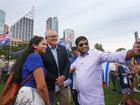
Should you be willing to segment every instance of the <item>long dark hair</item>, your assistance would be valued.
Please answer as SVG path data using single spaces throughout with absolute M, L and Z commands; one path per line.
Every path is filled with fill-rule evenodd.
M 31 39 L 27 48 L 25 48 L 21 55 L 20 54 L 16 60 L 15 64 L 13 66 L 14 77 L 14 81 L 18 83 L 21 83 L 22 79 L 22 67 L 26 59 L 29 54 L 34 52 L 33 44 L 36 45 L 37 45 L 45 38 L 38 36 L 36 36 Z

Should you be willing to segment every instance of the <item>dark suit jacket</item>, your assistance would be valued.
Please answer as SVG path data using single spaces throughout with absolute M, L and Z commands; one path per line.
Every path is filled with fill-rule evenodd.
M 59 70 L 57 65 L 55 59 L 52 53 L 50 48 L 47 46 L 46 53 L 44 54 L 42 54 L 43 63 L 45 68 L 46 68 L 47 73 L 46 78 L 46 82 L 49 90 L 55 90 L 55 84 L 56 80 L 58 77 L 58 70 L 60 71 L 60 75 L 64 75 L 67 79 L 69 75 L 70 63 L 67 51 L 66 51 L 65 47 L 64 47 L 60 45 L 58 45 L 57 50 L 57 54 L 58 58 Z

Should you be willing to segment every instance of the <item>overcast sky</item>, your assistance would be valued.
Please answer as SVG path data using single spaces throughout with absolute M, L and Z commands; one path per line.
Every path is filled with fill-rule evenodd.
M 134 36 L 133 34 L 136 30 L 140 32 L 140 0 L 0 0 L 0 9 L 3 9 L 6 13 L 6 22 L 9 26 L 13 24 L 23 16 L 31 9 L 33 5 L 35 6 L 34 23 L 34 34 L 37 35 L 44 35 L 46 27 L 46 21 L 48 17 L 54 17 L 54 16 L 58 17 L 59 23 L 59 33 L 60 37 L 62 37 L 62 33 L 64 29 L 68 28 L 73 29 L 75 33 L 75 37 L 82 35 L 87 36 L 87 39 L 88 37 L 90 45 L 92 49 L 95 43 L 101 43 L 106 51 L 114 51 L 118 48 L 122 47 L 127 49 L 131 48 L 134 41 Z

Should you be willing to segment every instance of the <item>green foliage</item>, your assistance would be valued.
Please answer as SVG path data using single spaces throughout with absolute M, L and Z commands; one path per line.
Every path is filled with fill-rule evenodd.
M 96 43 L 94 46 L 95 49 L 99 50 L 104 52 L 104 50 L 102 46 L 102 44 Z
M 0 46 L 0 55 L 5 55 L 5 56 L 7 59 L 10 53 L 10 46 Z
M 0 94 L 4 86 L 4 83 L 0 83 Z
M 125 48 L 118 48 L 116 51 L 116 52 L 126 50 Z
M 21 50 L 25 48 L 28 44 L 21 44 L 17 46 L 0 46 L 0 55 L 6 55 L 4 56 L 8 59 L 10 55 L 11 52 L 16 52 Z

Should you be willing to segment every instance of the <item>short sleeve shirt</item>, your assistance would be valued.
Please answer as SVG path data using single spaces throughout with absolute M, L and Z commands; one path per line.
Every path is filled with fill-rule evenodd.
M 30 76 L 30 72 L 31 73 L 39 67 L 42 67 L 45 75 L 46 75 L 46 71 L 43 65 L 43 62 L 40 55 L 36 53 L 32 53 L 28 55 L 23 65 L 22 70 L 22 80 L 24 80 L 29 74 Z M 24 86 L 28 86 L 31 87 L 36 88 L 36 82 L 33 76 L 32 78 L 25 83 Z

